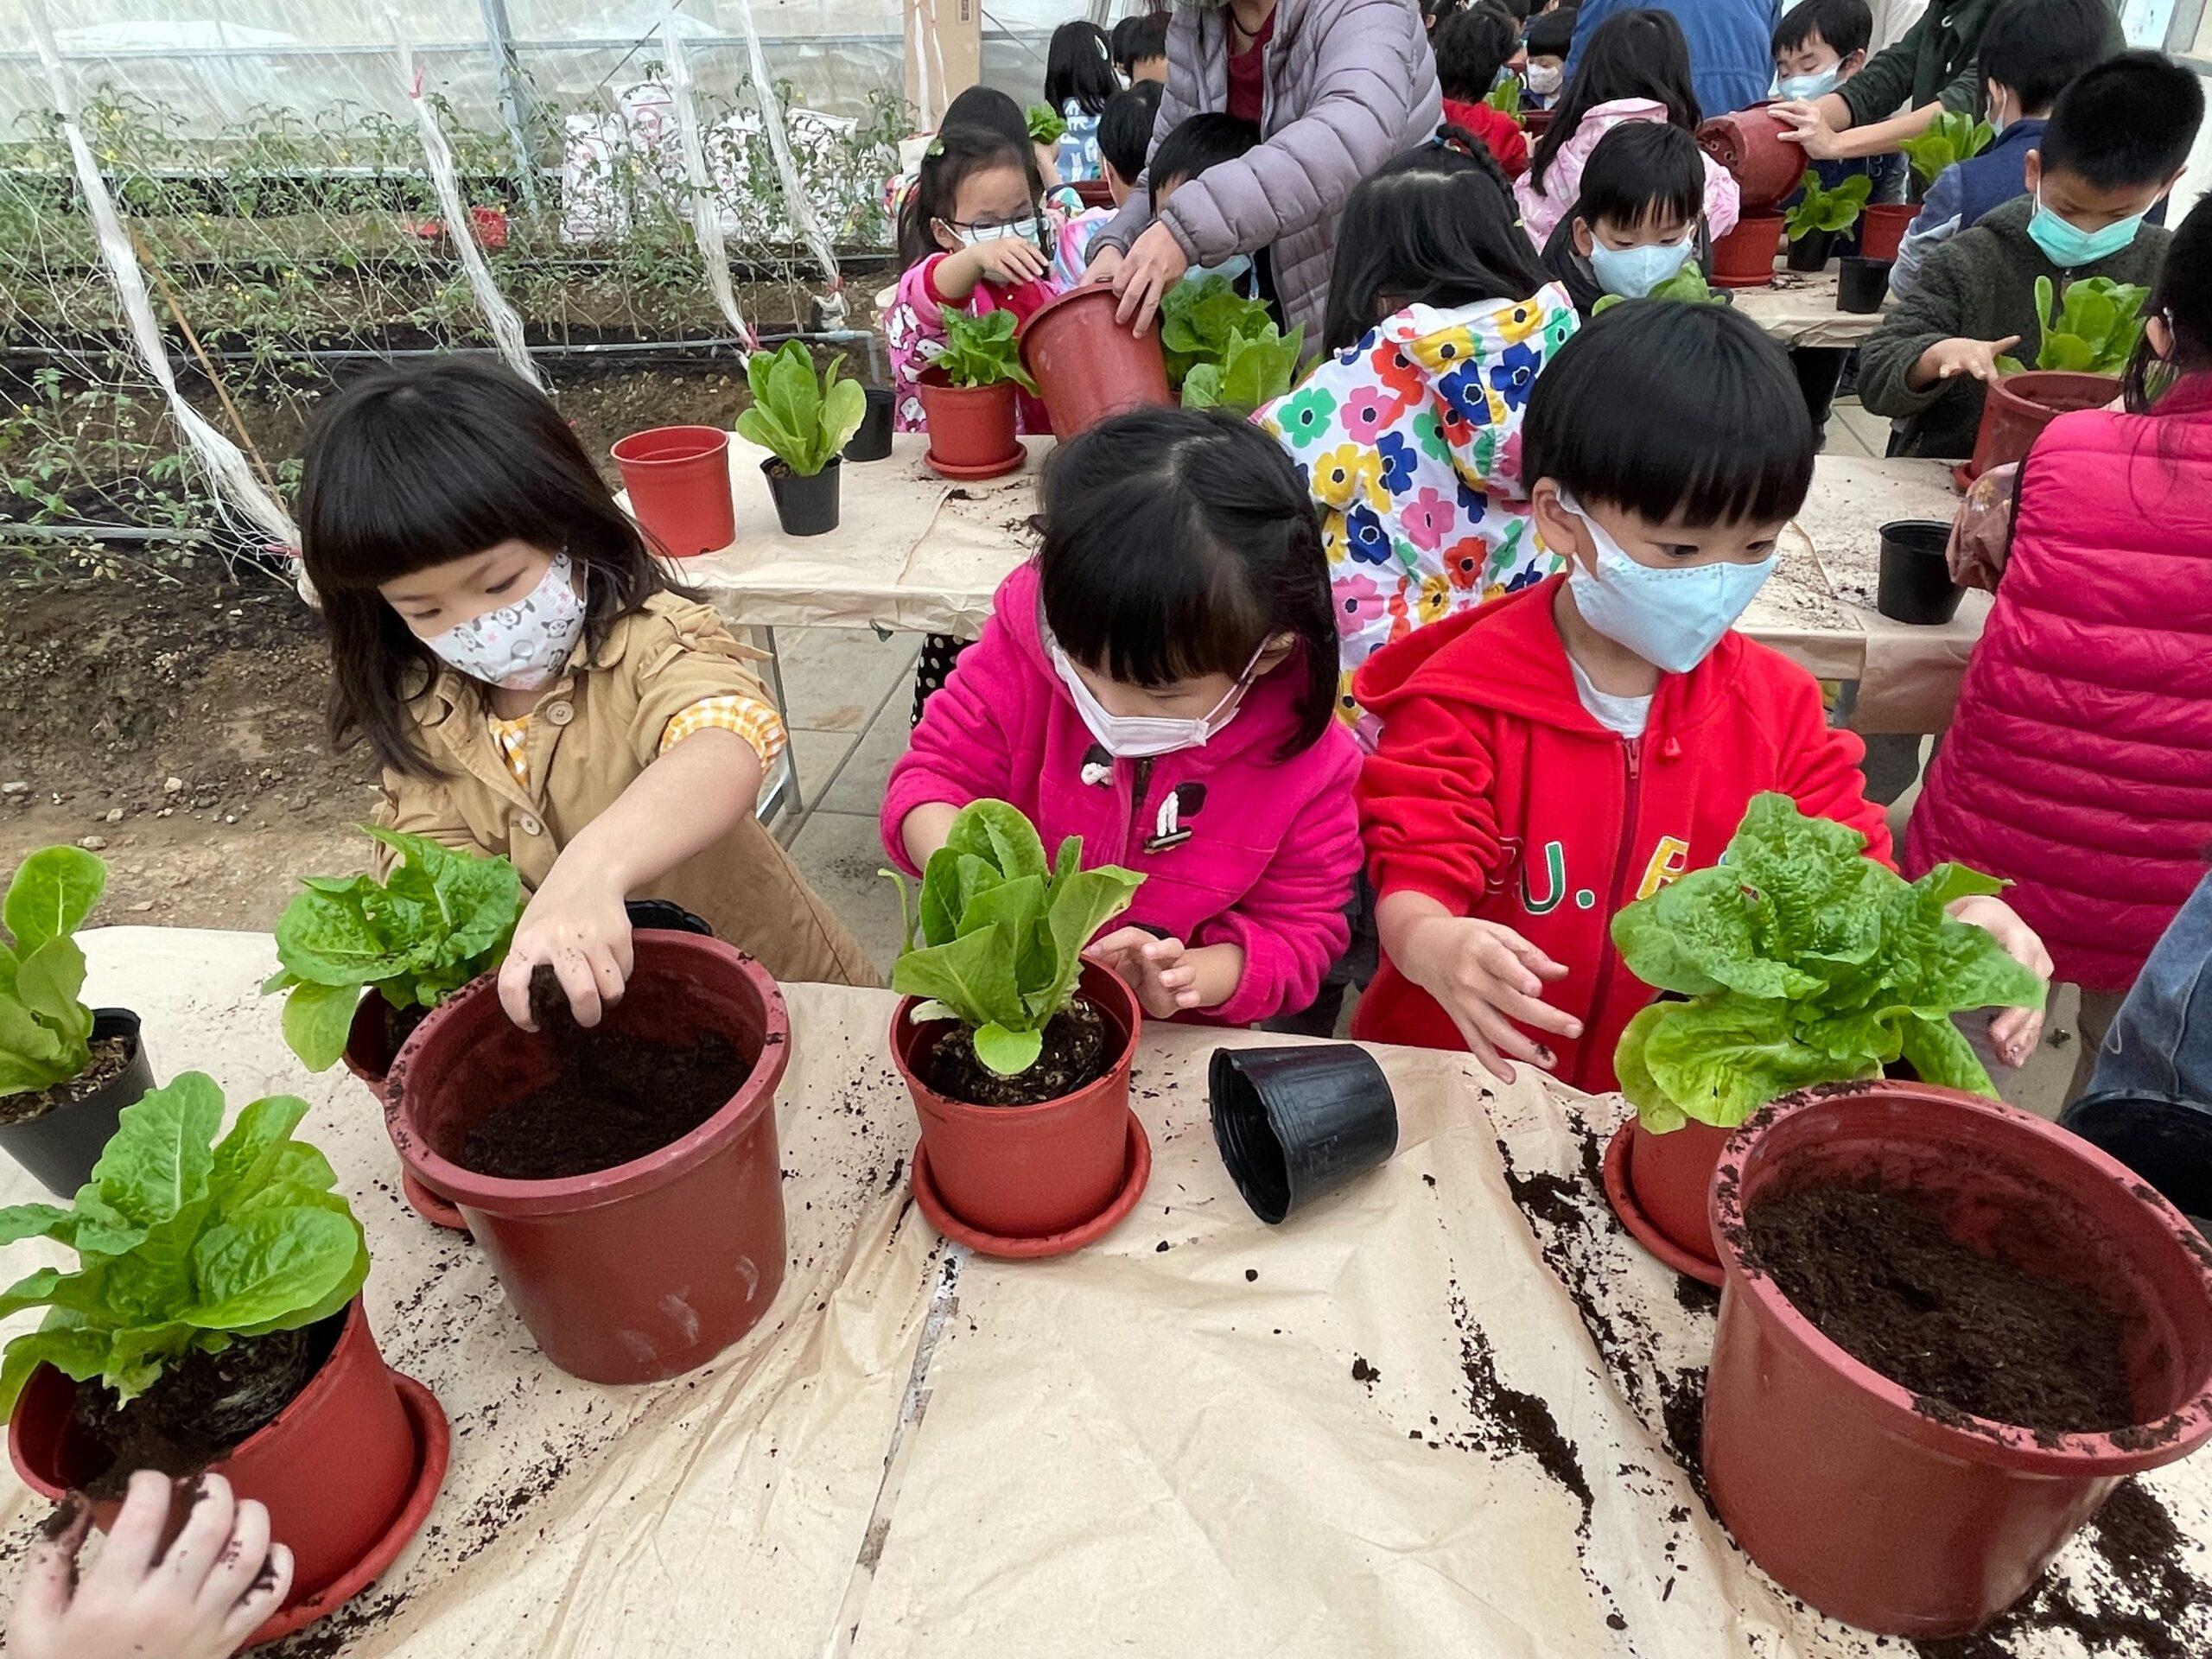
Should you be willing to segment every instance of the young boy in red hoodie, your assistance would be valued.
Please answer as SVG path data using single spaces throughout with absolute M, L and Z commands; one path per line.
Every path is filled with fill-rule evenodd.
M 1892 860 L 1883 811 L 1863 796 L 1859 739 L 1827 726 L 1819 686 L 1806 671 L 1731 629 L 1774 566 L 1778 534 L 1807 496 L 1816 447 L 1787 357 L 1751 323 L 1727 308 L 1639 300 L 1608 310 L 1570 340 L 1538 376 L 1523 423 L 1523 473 L 1544 539 L 1568 567 L 1537 587 L 1428 626 L 1378 652 L 1358 671 L 1357 697 L 1382 720 L 1380 749 L 1364 766 L 1358 790 L 1385 963 L 1357 1009 L 1353 1033 L 1363 1039 L 1471 1051 L 1501 1079 L 1524 1060 L 1593 1092 L 1614 1089 L 1613 1056 L 1622 1028 L 1653 994 L 1623 965 L 1610 934 L 1613 914 L 1681 874 L 1717 861 L 1754 794 L 1772 790 L 1866 835 L 1871 856 Z M 1999 899 L 1975 897 L 1952 907 L 2046 977 L 2050 962 L 2032 931 Z M 1991 1026 L 1999 1058 L 2016 1066 L 2035 1048 L 2041 1014 L 2015 1008 Z
M 1480 140 L 1509 180 L 1518 177 L 1529 165 L 1529 143 L 1518 121 L 1484 102 L 1506 60 L 1520 49 L 1520 30 L 1512 19 L 1489 6 L 1479 4 L 1442 19 L 1434 28 L 1433 41 L 1444 99 L 1445 121 L 1463 128 Z

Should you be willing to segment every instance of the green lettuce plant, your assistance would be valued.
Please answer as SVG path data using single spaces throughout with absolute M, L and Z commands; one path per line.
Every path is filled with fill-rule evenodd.
M 996 308 L 976 316 L 949 310 L 944 315 L 946 338 L 931 360 L 931 366 L 944 372 L 953 385 L 976 389 L 1008 381 L 1034 392 L 1035 384 L 1021 364 L 1016 335 L 1017 321 L 1012 310 Z
M 1932 183 L 1946 168 L 1980 153 L 1994 137 L 1992 124 L 1963 112 L 1946 111 L 1938 117 L 1921 135 L 1906 141 L 1900 146 L 1923 186 Z
M 365 1281 L 370 1262 L 363 1233 L 324 1154 L 291 1136 L 308 1109 L 301 1099 L 283 1096 L 252 1102 L 219 1141 L 224 1098 L 212 1078 L 187 1072 L 120 1113 L 118 1128 L 69 1209 L 36 1203 L 0 1210 L 0 1244 L 42 1236 L 74 1249 L 75 1268 L 41 1268 L 0 1294 L 0 1317 L 41 1306 L 48 1310 L 40 1328 L 10 1341 L 0 1365 L 0 1414 L 10 1410 L 29 1375 L 43 1362 L 80 1382 L 101 1380 L 125 1403 L 155 1382 L 170 1363 L 190 1352 L 220 1353 L 238 1339 L 310 1325 L 343 1309 Z
M 749 441 L 770 450 L 798 476 L 813 476 L 835 460 L 866 416 L 866 396 L 859 383 L 841 377 L 843 356 L 835 357 L 819 378 L 805 346 L 790 340 L 777 353 L 754 352 L 747 359 L 747 372 L 754 405 L 737 415 L 736 430 Z
M 364 991 L 375 990 L 394 1009 L 429 1008 L 503 960 L 525 904 L 519 875 L 509 861 L 453 850 L 423 837 L 371 827 L 365 832 L 400 856 L 387 882 L 371 876 L 308 877 L 279 917 L 275 931 L 280 970 L 264 984 L 263 994 L 286 993 L 283 1025 L 287 1045 L 312 1071 L 327 1070 L 342 1056 L 353 1014 Z
M 1285 336 L 1271 321 L 1258 334 L 1234 333 L 1218 360 L 1195 363 L 1181 382 L 1180 401 L 1185 409 L 1225 408 L 1244 416 L 1288 392 L 1295 381 L 1304 334 L 1302 325 Z
M 1116 866 L 1081 868 L 1082 837 L 1066 838 L 1048 867 L 1039 833 L 1020 810 L 1003 801 L 982 798 L 961 809 L 944 845 L 928 860 L 916 906 L 906 880 L 897 872 L 884 870 L 900 892 L 905 948 L 892 973 L 893 989 L 924 999 L 913 1014 L 917 1021 L 956 1019 L 972 1029 L 977 1059 L 1002 1077 L 1024 1073 L 1039 1059 L 1046 1026 L 1071 1001 L 1082 971 L 1082 952 L 1103 925 L 1127 908 L 1143 876 Z
M 1224 369 L 1232 343 L 1240 337 L 1262 340 L 1275 326 L 1265 302 L 1239 296 L 1230 279 L 1217 275 L 1198 280 L 1185 280 L 1173 286 L 1163 297 L 1160 309 L 1161 340 L 1171 385 L 1180 393 L 1192 372 L 1202 364 Z M 1302 346 L 1302 329 L 1292 337 Z
M 1800 181 L 1800 199 L 1785 213 L 1787 238 L 1794 242 L 1817 232 L 1837 233 L 1847 231 L 1858 220 L 1872 192 L 1872 180 L 1868 175 L 1854 175 L 1831 189 L 1823 187 L 1816 173 L 1808 169 Z
M 1501 80 L 1485 97 L 1484 102 L 1491 107 L 1516 120 L 1520 118 L 1522 110 L 1522 80 L 1516 74 Z
M 1067 131 L 1067 122 L 1046 104 L 1038 103 L 1027 106 L 1026 119 L 1029 137 L 1034 143 L 1056 146 Z
M 1727 305 L 1732 302 L 1725 292 L 1713 289 L 1697 264 L 1687 262 L 1675 275 L 1654 286 L 1645 297 L 1692 303 Z M 1601 296 L 1591 308 L 1593 317 L 1623 302 L 1626 296 L 1608 294 Z
M 79 1000 L 86 973 L 86 957 L 73 937 L 105 888 L 106 868 L 102 860 L 78 848 L 57 845 L 35 851 L 16 869 L 0 908 L 10 939 L 0 944 L 0 1097 L 45 1090 L 79 1076 L 88 1065 L 94 1014 Z
M 1962 897 L 2000 892 L 2002 882 L 1947 862 L 1911 884 L 1864 855 L 1865 837 L 1839 823 L 1803 816 L 1786 795 L 1758 795 L 1719 865 L 1688 875 L 1617 913 L 1611 931 L 1624 962 L 1645 983 L 1688 1000 L 1654 1002 L 1631 1020 L 1617 1047 L 1616 1074 L 1647 1129 L 1664 1134 L 1689 1120 L 1731 1128 L 1772 1098 L 1816 1084 L 1874 1077 L 1902 1058 L 1927 1082 L 1993 1095 L 1987 1074 L 1949 1017 L 1966 1009 L 2042 1005 L 2045 986 L 1982 929 L 1950 918 L 1947 907 Z
M 2119 373 L 2131 358 L 2144 331 L 2143 308 L 2150 292 L 2146 287 L 2102 277 L 2082 278 L 2067 284 L 2061 301 L 2049 276 L 2038 276 L 2034 289 L 2040 337 L 2035 368 L 2104 374 Z M 1997 360 L 2001 373 L 2019 372 L 2024 365 L 2009 355 Z

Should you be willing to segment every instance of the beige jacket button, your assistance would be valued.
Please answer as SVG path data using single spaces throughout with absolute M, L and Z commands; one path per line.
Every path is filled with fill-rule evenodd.
M 539 820 L 532 815 L 523 814 L 515 820 L 516 827 L 524 835 L 535 836 L 542 833 L 543 827 Z
M 574 708 L 569 702 L 552 702 L 545 710 L 546 717 L 551 724 L 557 728 L 564 727 L 570 723 L 574 717 Z

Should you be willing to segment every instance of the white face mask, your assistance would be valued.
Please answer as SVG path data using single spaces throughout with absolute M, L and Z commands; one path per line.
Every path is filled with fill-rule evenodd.
M 1559 92 L 1563 79 L 1563 65 L 1540 65 L 1530 63 L 1523 73 L 1528 91 L 1540 97 L 1548 97 Z
M 1580 614 L 1592 627 L 1666 672 L 1686 673 L 1704 659 L 1745 609 L 1776 567 L 1776 554 L 1753 565 L 1724 562 L 1681 569 L 1651 568 L 1631 558 L 1595 518 L 1562 492 L 1559 505 L 1580 518 L 1597 551 L 1594 572 L 1571 557 L 1568 569 L 1569 588 Z
M 1104 709 L 1050 632 L 1045 633 L 1049 658 L 1088 730 L 1109 755 L 1128 760 L 1151 758 L 1203 747 L 1233 719 L 1267 646 L 1264 642 L 1236 682 L 1208 715 L 1197 718 L 1116 715 Z
M 556 555 L 538 583 L 520 601 L 497 608 L 423 641 L 442 660 L 461 673 L 507 690 L 536 690 L 558 676 L 583 633 L 584 607 L 575 585 L 570 559 L 563 553 Z

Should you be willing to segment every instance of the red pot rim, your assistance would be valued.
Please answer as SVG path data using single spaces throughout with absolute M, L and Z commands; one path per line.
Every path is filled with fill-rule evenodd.
M 923 998 L 904 997 L 893 1014 L 890 1047 L 895 1068 L 918 1100 L 926 1099 L 932 1109 L 948 1117 L 1004 1124 L 1056 1111 L 1084 1090 L 1042 1102 L 1012 1107 L 981 1105 L 943 1096 L 921 1081 L 908 1067 L 897 1033 Z M 1127 1038 L 1097 1081 L 1084 1085 L 1085 1090 L 1130 1065 L 1141 1029 L 1142 1013 L 1133 992 L 1119 976 L 1095 963 L 1088 963 L 1077 988 L 1097 1004 L 1114 1000 L 1122 1015 Z M 925 1026 L 950 1025 L 952 1021 L 928 1021 Z
M 1855 1398 L 1895 1433 L 1968 1463 L 2004 1462 L 2008 1468 L 2071 1478 L 2134 1473 L 2176 1461 L 2212 1437 L 2212 1371 L 2201 1380 L 2193 1397 L 2162 1418 L 2119 1432 L 2147 1437 L 2152 1443 L 2133 1447 L 2118 1445 L 2110 1433 L 2073 1433 L 2039 1439 L 2035 1431 L 1961 1412 L 1970 1427 L 1951 1425 L 1914 1409 L 1912 1392 L 1853 1357 L 1803 1316 L 1766 1273 L 1747 1262 L 1730 1236 L 1744 1225 L 1740 1185 L 1745 1163 L 1765 1133 L 1792 1115 L 1829 1104 L 1841 1096 L 1904 1096 L 1927 1109 L 1981 1113 L 1997 1117 L 2105 1174 L 2127 1198 L 2152 1210 L 2212 1289 L 2212 1247 L 2173 1206 L 2126 1166 L 2050 1122 L 1980 1096 L 1933 1084 L 1883 1079 L 1853 1084 L 1826 1085 L 1783 1097 L 1759 1109 L 1736 1131 L 1723 1151 L 1708 1204 L 1728 1293 L 1750 1297 L 1766 1311 L 1777 1336 L 1854 1385 Z
M 358 1293 L 346 1306 L 345 1319 L 330 1352 L 308 1381 L 276 1415 L 225 1453 L 217 1465 L 241 1457 L 285 1430 L 288 1425 L 316 1391 L 338 1351 L 366 1320 L 362 1299 Z M 32 1467 L 22 1442 L 21 1405 L 28 1387 L 11 1414 L 7 1432 L 10 1462 L 28 1486 L 50 1501 L 59 1501 L 66 1489 Z M 42 1363 L 39 1370 L 55 1369 Z M 373 1345 L 373 1333 L 365 1333 Z
M 483 975 L 440 1004 L 411 1033 L 391 1065 L 385 1096 L 387 1132 L 408 1171 L 429 1189 L 459 1205 L 500 1216 L 536 1217 L 597 1207 L 652 1190 L 682 1175 L 772 1109 L 790 1057 L 789 1014 L 776 981 L 755 958 L 718 939 L 687 933 L 640 929 L 636 947 L 643 953 L 715 958 L 720 966 L 751 982 L 765 1004 L 763 1041 L 760 1056 L 729 1101 L 690 1133 L 639 1159 L 588 1174 L 538 1181 L 495 1178 L 474 1173 L 439 1154 L 414 1127 L 407 1110 L 406 1076 L 426 1043 L 457 1011 L 497 994 L 497 972 Z
M 1101 283 L 1089 283 L 1067 289 L 1046 302 L 1020 322 L 1016 332 L 1017 343 L 1023 342 L 1042 321 L 1104 300 L 1118 307 L 1120 297 L 1109 286 Z
M 690 466 L 705 458 L 728 451 L 731 433 L 722 429 L 702 425 L 681 424 L 645 429 L 620 437 L 610 448 L 610 455 L 623 467 L 648 469 Z M 694 439 L 698 447 L 685 453 L 638 454 L 632 452 L 641 440 L 671 437 L 681 434 Z
M 2037 390 L 2067 388 L 2108 390 L 2112 396 L 2119 396 L 2121 383 L 2119 376 L 2083 372 L 2031 369 L 2002 377 L 1990 383 L 1990 395 L 2000 406 L 2008 405 L 2033 415 L 2055 418 L 2056 414 L 2069 413 L 2096 404 L 2069 402 L 2056 407 L 2031 395 Z
M 922 372 L 916 378 L 919 385 L 938 394 L 950 394 L 957 397 L 1013 395 L 1020 391 L 1019 383 L 1010 379 L 998 381 L 984 386 L 963 386 L 953 384 L 944 371 L 932 367 Z

